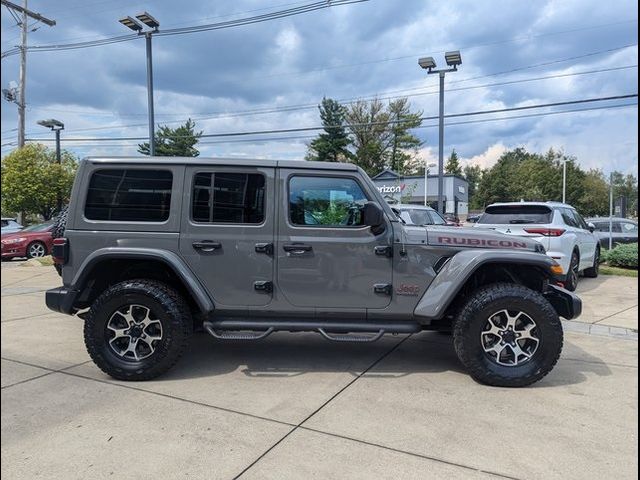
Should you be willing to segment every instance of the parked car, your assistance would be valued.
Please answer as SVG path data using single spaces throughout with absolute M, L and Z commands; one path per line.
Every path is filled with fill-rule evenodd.
M 482 214 L 472 214 L 467 216 L 466 222 L 471 223 L 475 223 L 478 221 Z
M 1 230 L 0 234 L 3 235 L 15 232 L 20 230 L 24 227 L 17 222 L 15 218 L 1 218 Z
M 46 256 L 51 251 L 53 239 L 51 233 L 53 226 L 52 222 L 47 222 L 27 227 L 19 231 L 4 235 L 0 241 L 1 249 L 1 256 L 2 260 L 20 257 L 34 258 Z
M 573 207 L 567 204 L 552 202 L 514 202 L 510 203 L 498 203 L 489 205 L 474 227 L 493 230 L 510 235 L 525 237 L 538 241 L 544 246 L 547 254 L 557 261 L 562 266 L 565 276 L 565 287 L 572 292 L 576 289 L 580 272 L 589 277 L 597 277 L 599 269 L 600 246 L 594 233 L 595 228 L 594 224 L 589 225 Z
M 446 219 L 434 209 L 427 206 L 412 204 L 396 204 L 391 206 L 395 213 L 408 225 L 416 225 L 420 226 L 429 225 L 447 225 L 448 223 Z
M 557 285 L 562 281 L 560 264 L 543 254 L 544 248 L 535 240 L 510 238 L 493 232 L 436 225 L 427 227 L 404 225 L 363 170 L 349 163 L 254 160 L 100 157 L 79 162 L 63 236 L 54 240 L 52 258 L 62 269 L 62 286 L 46 291 L 46 304 L 52 310 L 84 319 L 84 339 L 89 355 L 100 369 L 119 380 L 149 380 L 169 370 L 186 350 L 194 327 L 201 327 L 217 339 L 239 341 L 261 340 L 275 331 L 315 331 L 330 341 L 376 341 L 388 333 L 411 333 L 426 330 L 451 331 L 458 358 L 474 378 L 487 384 L 513 387 L 529 385 L 549 373 L 561 355 L 563 332 L 559 316 L 570 319 L 581 314 L 581 299 Z
M 611 222 L 613 246 L 626 243 L 638 243 L 638 222 L 619 217 L 613 217 Z M 595 234 L 598 238 L 602 248 L 609 248 L 609 241 L 610 221 L 609 217 L 595 217 L 586 220 L 595 226 Z

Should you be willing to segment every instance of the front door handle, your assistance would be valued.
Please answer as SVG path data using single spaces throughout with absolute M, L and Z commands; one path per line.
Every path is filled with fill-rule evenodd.
M 284 244 L 283 247 L 284 251 L 289 253 L 293 255 L 301 255 L 306 253 L 312 251 L 312 246 L 307 244 Z
M 209 240 L 205 240 L 201 241 L 197 241 L 192 243 L 193 249 L 200 250 L 204 252 L 211 252 L 218 249 L 221 249 L 222 247 L 221 243 Z

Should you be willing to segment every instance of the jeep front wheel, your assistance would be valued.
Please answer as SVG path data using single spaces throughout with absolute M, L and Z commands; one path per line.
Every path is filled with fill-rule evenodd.
M 489 385 L 507 387 L 521 387 L 534 383 L 549 373 L 558 361 L 562 349 L 563 335 L 561 323 L 557 313 L 548 301 L 538 292 L 517 284 L 493 284 L 481 288 L 471 296 L 461 310 L 454 324 L 454 344 L 457 355 L 472 377 L 478 381 Z
M 193 326 L 188 306 L 184 300 L 174 289 L 160 282 L 145 280 L 129 280 L 114 285 L 101 294 L 94 302 L 85 321 L 84 332 L 85 343 L 89 354 L 96 365 L 111 377 L 121 380 L 148 380 L 165 372 L 176 363 L 186 348 Z

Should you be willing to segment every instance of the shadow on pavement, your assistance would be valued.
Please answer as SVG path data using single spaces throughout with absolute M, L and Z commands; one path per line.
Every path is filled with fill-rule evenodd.
M 378 342 L 366 344 L 355 343 L 349 344 L 327 341 L 314 334 L 275 334 L 266 339 L 254 342 L 240 341 L 219 341 L 204 333 L 197 333 L 192 339 L 190 349 L 181 360 L 163 379 L 171 380 L 222 375 L 239 370 L 245 375 L 251 377 L 273 377 L 282 378 L 299 376 L 312 372 L 334 372 L 349 373 L 355 377 L 387 353 L 405 337 L 388 336 Z M 409 339 L 367 373 L 367 377 L 400 377 L 419 372 L 464 371 L 458 361 L 451 343 L 415 341 Z M 389 361 L 390 357 L 401 357 L 402 361 Z
M 265 340 L 253 342 L 218 341 L 205 333 L 194 334 L 190 349 L 176 366 L 159 380 L 193 379 L 228 374 L 239 371 L 249 378 L 291 378 L 309 373 L 326 372 L 348 373 L 356 377 L 373 363 L 385 355 L 367 374 L 367 378 L 397 378 L 419 373 L 433 373 L 450 372 L 466 374 L 455 353 L 451 337 L 430 332 L 412 335 L 390 354 L 385 356 L 403 338 L 389 336 L 378 342 L 369 344 L 349 344 L 329 342 L 313 334 L 275 334 Z M 538 389 L 583 383 L 588 379 L 588 374 L 607 376 L 613 374 L 608 366 L 599 358 L 588 353 L 574 344 L 566 345 L 565 354 L 568 359 L 561 358 L 552 373 L 534 386 Z

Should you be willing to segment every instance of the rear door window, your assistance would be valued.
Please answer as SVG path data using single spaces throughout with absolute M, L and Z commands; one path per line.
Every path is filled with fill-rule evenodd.
M 477 223 L 480 224 L 547 224 L 551 223 L 553 215 L 552 209 L 543 205 L 505 205 L 501 206 L 493 206 L 487 207 L 484 214 L 480 218 Z

